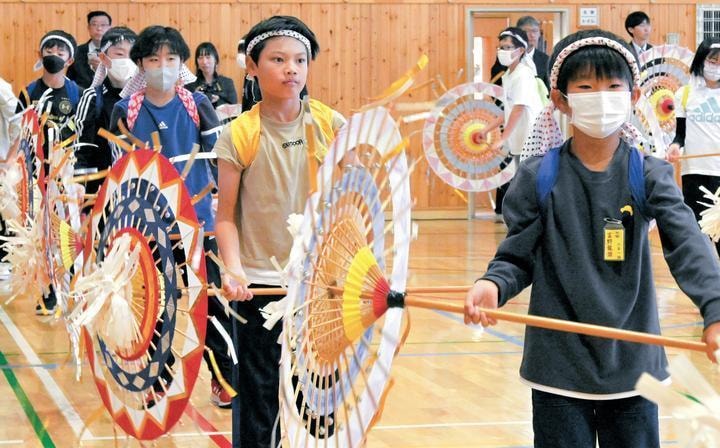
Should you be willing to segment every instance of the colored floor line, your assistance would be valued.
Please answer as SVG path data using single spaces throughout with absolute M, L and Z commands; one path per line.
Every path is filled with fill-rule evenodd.
M 3 369 L 3 373 L 17 399 L 41 443 L 44 448 L 55 448 L 55 445 L 40 418 L 31 403 L 28 397 L 11 369 Z M 1 350 L 0 353 L 0 366 L 7 366 L 7 360 Z
M 208 434 L 211 440 L 220 448 L 232 448 L 231 441 L 219 433 L 217 429 L 188 402 L 184 412 L 192 419 L 203 432 Z
M 87 437 L 93 436 L 89 429 L 85 427 L 84 422 L 48 371 L 38 367 L 34 367 L 33 370 L 43 384 L 49 395 L 65 418 L 72 429 L 76 437 L 82 437 L 83 440 Z M 20 350 L 30 364 L 42 364 L 42 362 L 4 309 L 0 307 L 0 322 L 2 322 Z
M 42 368 L 48 370 L 53 370 L 58 368 L 58 364 L 8 364 L 4 365 L 0 365 L 0 369 L 15 370 L 29 368 Z

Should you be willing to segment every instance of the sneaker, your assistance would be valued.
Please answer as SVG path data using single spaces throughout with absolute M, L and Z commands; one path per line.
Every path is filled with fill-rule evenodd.
M 231 408 L 231 401 L 232 399 L 230 395 L 220 384 L 216 379 L 211 379 L 211 392 L 210 401 L 216 406 L 223 409 L 227 409 Z
M 47 316 L 52 315 L 55 313 L 57 304 L 48 304 L 46 303 L 44 309 L 41 304 L 37 304 L 35 308 L 35 314 L 39 316 Z

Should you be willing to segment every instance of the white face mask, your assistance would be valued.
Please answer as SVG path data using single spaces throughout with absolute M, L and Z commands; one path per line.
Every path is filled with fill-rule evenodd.
M 131 59 L 127 58 L 121 58 L 119 59 L 112 59 L 112 67 L 108 68 L 108 75 L 113 85 L 117 87 L 121 87 L 125 85 L 129 79 L 133 77 L 137 71 L 137 67 Z
M 600 91 L 585 93 L 572 93 L 567 95 L 569 106 L 572 110 L 571 123 L 580 131 L 588 136 L 600 139 L 609 136 L 618 130 L 626 122 L 630 120 L 632 112 L 631 91 Z
M 703 75 L 707 80 L 714 82 L 720 80 L 720 66 L 713 64 L 711 64 L 706 61 L 704 64 Z
M 154 68 L 145 70 L 145 77 L 148 86 L 157 90 L 167 91 L 175 86 L 179 78 L 179 67 L 164 67 L 160 68 Z
M 243 70 L 247 69 L 246 68 L 246 61 L 245 63 L 246 55 L 243 53 L 238 53 L 236 56 L 236 61 L 238 66 Z
M 507 50 L 497 49 L 497 55 L 499 63 L 504 66 L 507 67 L 513 64 L 517 58 L 514 54 L 518 49 L 512 50 Z

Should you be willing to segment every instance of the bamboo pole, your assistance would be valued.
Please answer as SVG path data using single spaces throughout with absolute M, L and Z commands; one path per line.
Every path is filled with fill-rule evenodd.
M 707 352 L 707 344 L 700 342 L 688 341 L 646 333 L 602 326 L 531 315 L 524 315 L 497 310 L 481 309 L 485 314 L 498 320 L 519 323 L 534 327 L 631 342 L 663 346 L 702 352 Z M 423 287 L 407 288 L 407 295 L 404 301 L 406 306 L 464 314 L 464 304 L 426 298 L 412 297 L 412 294 L 433 293 L 466 293 L 471 288 L 468 286 L 442 286 L 440 287 Z M 251 288 L 251 292 L 256 296 L 275 295 L 282 295 L 287 293 L 286 288 Z M 330 286 L 325 289 L 341 296 L 344 290 L 340 287 Z M 213 295 L 212 290 L 207 293 Z M 362 293 L 363 298 L 367 295 Z
M 702 352 L 707 352 L 707 345 L 701 342 L 687 341 L 645 333 L 601 326 L 530 315 L 523 315 L 496 310 L 480 309 L 487 315 L 496 319 L 524 324 L 535 327 L 600 337 L 647 344 L 658 345 Z M 464 305 L 453 303 L 440 302 L 432 300 L 412 297 L 405 297 L 405 305 L 422 308 L 446 311 L 460 314 L 464 314 Z
M 715 157 L 719 157 L 720 153 L 711 153 L 707 154 L 699 154 L 683 155 L 678 157 L 678 160 L 682 160 L 698 158 Z

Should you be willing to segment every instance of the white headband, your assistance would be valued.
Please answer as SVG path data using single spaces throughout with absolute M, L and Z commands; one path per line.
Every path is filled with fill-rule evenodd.
M 63 42 L 68 46 L 70 53 L 70 57 L 73 58 L 74 56 L 74 47 L 68 39 L 62 36 L 56 35 L 52 34 L 54 35 L 49 35 L 42 39 L 40 43 L 40 48 L 41 52 L 44 45 L 47 41 L 55 39 L 59 40 Z
M 131 45 L 134 43 L 135 39 L 127 38 L 123 35 L 121 34 L 115 39 L 109 41 L 104 45 L 101 47 L 100 51 L 104 53 L 106 53 L 109 48 L 122 42 L 127 40 Z
M 500 33 L 501 38 L 503 36 L 510 36 L 520 41 L 524 48 L 527 48 L 528 45 L 526 41 L 520 36 L 510 31 L 504 31 Z
M 312 56 L 312 53 L 310 41 L 304 36 L 296 31 L 288 30 L 278 30 L 276 31 L 269 31 L 261 34 L 252 39 L 246 46 L 245 54 L 249 55 L 254 47 L 262 41 L 272 37 L 277 37 L 282 36 L 291 37 L 296 39 L 303 43 L 307 49 L 309 56 Z
M 710 45 L 711 50 L 712 49 L 715 49 L 720 48 L 720 43 L 714 43 Z

